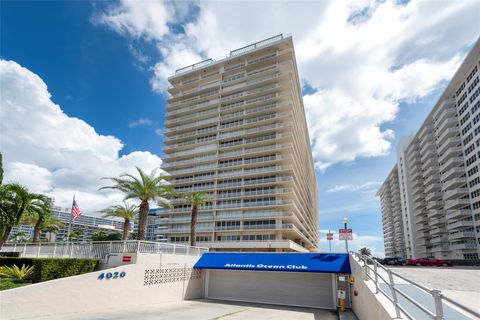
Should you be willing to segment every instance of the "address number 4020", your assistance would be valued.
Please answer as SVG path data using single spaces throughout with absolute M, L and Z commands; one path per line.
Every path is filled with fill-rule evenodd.
M 123 278 L 127 275 L 126 274 L 125 272 L 109 272 L 107 273 L 102 273 L 96 278 L 99 280 L 108 279 L 106 280 L 111 279 Z

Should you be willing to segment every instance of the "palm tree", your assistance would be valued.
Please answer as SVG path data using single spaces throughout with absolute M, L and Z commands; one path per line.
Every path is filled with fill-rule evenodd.
M 69 234 L 68 233 L 68 238 L 72 239 L 76 239 L 77 240 L 82 236 L 84 235 L 84 230 L 80 229 L 76 229 L 72 231 L 71 230 Z
M 41 230 L 48 222 L 52 217 L 52 211 L 53 203 L 52 199 L 44 195 L 38 194 L 32 194 L 32 198 L 31 205 L 29 209 L 26 213 L 21 220 L 21 224 L 32 225 L 34 226 L 33 242 L 38 242 L 39 240 Z
M 54 217 L 52 217 L 47 221 L 45 222 L 41 228 L 41 231 L 44 232 L 48 232 L 49 234 L 49 242 L 51 242 L 51 236 L 52 234 L 56 234 L 59 232 L 60 228 L 64 223 L 59 219 Z
M 190 241 L 190 245 L 195 247 L 196 243 L 196 224 L 198 213 L 198 209 L 201 205 L 205 204 L 208 200 L 206 192 L 199 192 L 197 193 L 188 194 L 184 195 L 184 199 L 186 200 L 187 204 L 191 205 L 192 210 L 191 213 L 191 222 Z
M 364 247 L 360 249 L 359 252 L 361 255 L 370 256 L 371 256 L 371 250 L 369 248 L 365 247 Z
M 35 205 L 34 203 L 35 195 L 28 192 L 26 188 L 16 183 L 9 183 L 11 184 L 0 185 L 0 249 L 7 240 L 13 227 L 19 224 L 23 215 L 31 210 Z
M 16 242 L 25 242 L 29 241 L 30 238 L 29 237 L 25 232 L 18 232 L 11 238 Z
M 166 199 L 172 196 L 173 194 L 171 187 L 166 184 L 167 176 L 158 174 L 155 168 L 150 174 L 146 174 L 143 170 L 136 166 L 138 177 L 131 174 L 122 174 L 119 178 L 112 177 L 103 179 L 108 179 L 114 182 L 114 185 L 102 187 L 98 190 L 107 189 L 117 189 L 125 194 L 124 200 L 132 199 L 136 199 L 140 200 L 140 207 L 138 234 L 138 240 L 145 240 L 146 226 L 149 209 L 149 201 L 157 201 L 160 206 L 165 207 L 170 207 L 170 205 Z
M 139 213 L 138 206 L 129 203 L 123 200 L 123 205 L 118 205 L 112 206 L 102 211 L 104 213 L 103 217 L 119 217 L 124 219 L 122 240 L 128 240 L 128 238 L 130 227 L 130 222 L 135 220 Z

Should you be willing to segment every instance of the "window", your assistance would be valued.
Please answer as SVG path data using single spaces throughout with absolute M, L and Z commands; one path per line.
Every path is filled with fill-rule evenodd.
M 476 164 L 473 168 L 472 166 L 472 169 L 468 170 L 467 175 L 468 173 L 468 177 L 469 177 L 478 172 L 478 167 Z
M 470 118 L 470 114 L 468 111 L 463 118 L 462 116 L 462 120 L 461 118 L 460 123 L 462 125 Z

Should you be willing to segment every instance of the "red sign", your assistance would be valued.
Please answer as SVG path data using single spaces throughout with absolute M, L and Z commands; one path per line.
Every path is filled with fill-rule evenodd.
M 352 229 L 339 229 L 339 240 L 353 240 L 353 238 Z
M 326 236 L 327 236 L 327 240 L 333 240 L 333 233 L 327 233 Z
M 131 262 L 132 258 L 131 256 L 123 256 L 122 258 L 122 262 Z

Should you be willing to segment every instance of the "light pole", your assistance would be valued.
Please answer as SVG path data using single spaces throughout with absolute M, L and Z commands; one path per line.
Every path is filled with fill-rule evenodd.
M 345 237 L 346 235 L 346 231 L 348 222 L 348 218 L 346 217 L 344 217 L 343 220 L 345 232 Z M 349 252 L 348 245 L 348 241 L 346 237 L 345 239 L 345 245 L 346 251 L 347 253 Z

